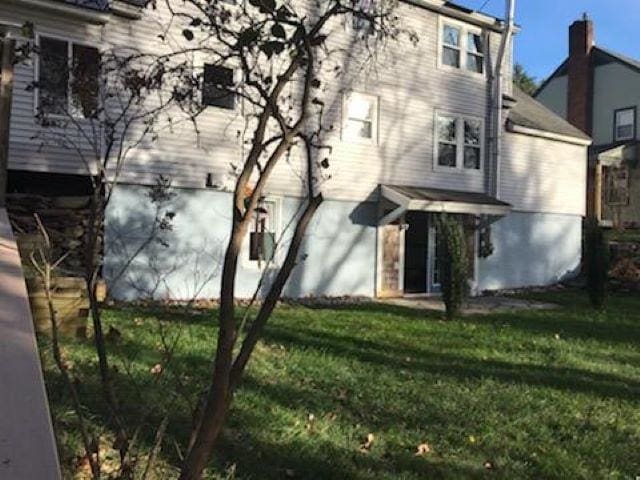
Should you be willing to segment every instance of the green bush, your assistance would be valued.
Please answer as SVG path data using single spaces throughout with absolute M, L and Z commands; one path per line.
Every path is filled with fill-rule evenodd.
M 464 230 L 457 218 L 442 214 L 439 219 L 438 224 L 440 239 L 439 258 L 441 273 L 442 296 L 445 304 L 447 319 L 452 319 L 459 314 L 464 301 L 468 294 L 468 264 Z
M 591 304 L 595 308 L 600 308 L 604 305 L 606 298 L 607 283 L 609 260 L 608 244 L 605 238 L 604 232 L 595 219 L 590 219 L 586 221 L 585 236 L 585 268 L 587 280 L 587 290 Z

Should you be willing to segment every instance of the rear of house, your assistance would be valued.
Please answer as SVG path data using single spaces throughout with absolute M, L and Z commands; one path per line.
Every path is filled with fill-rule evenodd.
M 582 219 L 585 214 L 586 165 L 588 137 L 526 95 L 511 87 L 512 48 L 508 44 L 503 78 L 504 114 L 499 133 L 494 129 L 493 72 L 505 24 L 497 19 L 442 1 L 430 0 L 418 3 L 400 3 L 399 13 L 421 37 L 417 46 L 402 43 L 389 46 L 375 74 L 361 75 L 348 85 L 332 85 L 325 100 L 338 126 L 332 138 L 331 179 L 323 185 L 325 200 L 309 228 L 299 261 L 285 290 L 285 296 L 390 296 L 439 293 L 437 217 L 445 212 L 459 217 L 466 228 L 473 291 L 548 285 L 574 274 L 580 264 Z M 114 296 L 127 299 L 143 297 L 185 299 L 218 296 L 221 261 L 230 230 L 232 174 L 228 165 L 241 162 L 245 154 L 240 98 L 230 102 L 212 102 L 200 120 L 201 136 L 186 126 L 173 129 L 152 145 L 140 146 L 127 165 L 107 213 L 104 272 Z M 158 26 L 168 17 L 161 4 L 156 11 L 138 10 L 134 4 L 100 11 L 41 1 L 37 10 L 26 0 L 12 0 L 0 6 L 0 21 L 17 25 L 33 20 L 38 44 L 62 48 L 70 59 L 89 48 L 123 47 L 132 43 L 153 50 Z M 85 167 L 68 149 L 41 147 L 32 138 L 43 126 L 34 119 L 40 94 L 25 87 L 47 72 L 38 57 L 17 67 L 10 149 L 11 188 L 14 192 L 35 191 L 46 194 L 83 193 L 88 175 Z M 261 276 L 270 277 L 269 258 L 277 266 L 291 234 L 290 221 L 299 209 L 302 187 L 293 165 L 283 162 L 270 182 L 262 206 L 265 213 L 246 240 L 240 260 L 236 289 L 238 297 L 251 297 Z M 176 213 L 172 230 L 163 232 L 163 242 L 150 242 L 129 265 L 128 260 L 145 240 L 155 221 L 148 194 L 160 173 L 171 179 L 175 195 L 166 208 Z M 353 36 L 352 25 L 341 26 L 340 35 Z M 272 240 L 282 238 L 274 252 Z

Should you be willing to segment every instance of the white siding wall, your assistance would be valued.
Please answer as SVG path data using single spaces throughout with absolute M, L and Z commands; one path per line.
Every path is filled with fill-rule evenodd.
M 402 3 L 398 12 L 406 21 L 405 25 L 419 34 L 420 42 L 415 48 L 406 41 L 388 47 L 380 56 L 381 63 L 376 72 L 368 72 L 354 81 L 353 90 L 379 96 L 379 140 L 377 145 L 358 145 L 340 140 L 342 96 L 339 91 L 350 86 L 348 82 L 332 82 L 324 99 L 335 119 L 336 133 L 328 140 L 333 146 L 331 179 L 326 185 L 327 197 L 359 201 L 368 197 L 380 182 L 475 191 L 485 189 L 485 172 L 435 172 L 433 166 L 434 144 L 434 114 L 436 110 L 485 118 L 487 110 L 487 76 L 443 69 L 437 63 L 440 18 L 435 12 Z M 209 107 L 198 123 L 202 134 L 198 138 L 189 124 L 182 124 L 163 134 L 156 144 L 138 149 L 125 170 L 123 182 L 151 184 L 158 173 L 169 175 L 176 186 L 204 188 L 207 172 L 214 172 L 219 177 L 242 159 L 243 149 L 240 134 L 243 130 L 242 120 L 237 113 Z M 0 18 L 16 22 L 33 21 L 36 32 L 47 35 L 56 35 L 112 47 L 135 46 L 144 51 L 155 51 L 159 43 L 157 34 L 166 20 L 161 1 L 157 11 L 147 10 L 143 20 L 133 22 L 115 17 L 105 26 L 90 25 L 49 12 L 39 12 L 4 3 L 0 4 Z M 33 94 L 24 90 L 33 79 L 33 64 L 17 67 L 11 142 L 11 168 L 86 174 L 86 168 L 70 151 L 48 148 L 38 151 L 39 143 L 31 139 L 38 130 L 33 118 Z M 297 175 L 291 173 L 300 167 L 295 160 L 290 163 L 282 162 L 270 185 L 272 193 L 297 194 L 301 186 Z M 500 38 L 498 34 L 490 33 L 491 59 L 496 57 Z M 339 42 L 349 42 L 344 25 L 333 25 L 340 30 Z M 174 38 L 179 40 L 182 26 L 176 25 Z
M 501 165 L 501 190 L 500 199 L 510 203 L 516 211 L 563 214 L 583 216 L 586 212 L 586 181 L 587 147 L 560 142 L 521 134 L 507 133 L 504 138 L 503 157 Z

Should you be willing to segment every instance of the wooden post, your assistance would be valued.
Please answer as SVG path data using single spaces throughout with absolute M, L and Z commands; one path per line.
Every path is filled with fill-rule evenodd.
M 596 162 L 594 176 L 594 198 L 593 196 L 594 209 L 593 213 L 595 218 L 599 223 L 602 219 L 602 207 L 603 185 L 603 168 L 601 163 L 597 160 Z
M 6 38 L 0 42 L 1 50 L 0 69 L 0 207 L 6 206 L 6 194 L 8 174 L 8 165 L 11 111 L 12 103 L 13 77 L 13 66 L 15 51 L 15 40 Z

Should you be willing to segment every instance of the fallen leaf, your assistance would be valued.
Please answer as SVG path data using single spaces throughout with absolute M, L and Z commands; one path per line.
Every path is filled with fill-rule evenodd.
M 369 433 L 366 438 L 365 442 L 360 446 L 360 451 L 364 453 L 368 453 L 371 449 L 372 446 L 375 439 L 373 433 Z
M 430 452 L 431 450 L 430 446 L 426 443 L 423 443 L 418 445 L 417 450 L 415 455 L 418 456 L 422 456 Z
M 489 470 L 493 470 L 495 467 L 494 463 L 492 461 L 486 460 L 483 465 L 485 469 Z
M 161 374 L 163 370 L 163 366 L 159 363 L 157 363 L 150 369 L 150 373 L 154 374 L 155 375 Z

